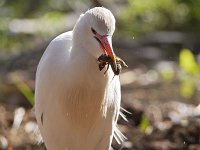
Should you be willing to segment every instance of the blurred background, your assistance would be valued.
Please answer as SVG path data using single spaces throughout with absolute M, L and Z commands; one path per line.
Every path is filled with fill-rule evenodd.
M 34 83 L 36 68 L 41 56 L 48 44 L 53 38 L 61 33 L 72 29 L 79 15 L 94 6 L 103 6 L 111 10 L 116 18 L 116 29 L 113 39 L 113 46 L 116 53 L 120 57 L 128 64 L 129 68 L 123 70 L 120 76 L 122 87 L 122 107 L 126 109 L 132 114 L 126 113 L 128 122 L 121 119 L 119 121 L 119 126 L 122 131 L 129 139 L 121 145 L 119 145 L 113 142 L 114 149 L 133 150 L 200 150 L 200 53 L 200 0 L 94 0 L 30 0 L 0 0 L 0 149 L 17 150 L 45 150 L 44 145 L 37 142 L 40 138 L 35 120 L 33 107 L 34 101 Z

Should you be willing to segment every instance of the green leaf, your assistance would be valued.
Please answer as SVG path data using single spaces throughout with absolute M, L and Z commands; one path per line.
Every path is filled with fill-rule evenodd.
M 185 79 L 181 81 L 180 89 L 180 93 L 182 97 L 186 98 L 190 98 L 195 94 L 196 86 L 193 80 L 189 79 Z
M 184 71 L 190 74 L 195 75 L 200 73 L 200 68 L 198 64 L 196 62 L 194 56 L 190 50 L 188 49 L 184 49 L 182 50 L 181 51 L 179 56 L 179 60 L 180 68 Z
M 11 80 L 12 82 L 16 87 L 24 96 L 29 102 L 33 107 L 34 103 L 34 95 L 31 89 L 20 77 L 17 73 L 13 73 L 12 75 L 11 73 Z
M 144 132 L 145 132 L 147 128 L 148 128 L 150 124 L 149 120 L 146 115 L 143 115 L 142 118 L 140 125 L 141 126 L 139 126 L 141 131 Z

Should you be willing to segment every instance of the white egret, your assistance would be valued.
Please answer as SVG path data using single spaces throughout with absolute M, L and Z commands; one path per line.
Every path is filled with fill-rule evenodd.
M 36 76 L 35 103 L 35 110 L 37 122 L 44 142 L 48 150 L 107 150 L 111 148 L 111 143 L 114 136 L 118 142 L 123 141 L 124 137 L 118 129 L 116 125 L 120 110 L 121 92 L 120 88 L 119 75 L 113 78 L 114 74 L 110 66 L 105 75 L 104 72 L 99 70 L 97 60 L 100 55 L 105 54 L 109 56 L 115 64 L 116 60 L 116 56 L 112 48 L 112 36 L 115 29 L 115 19 L 113 15 L 108 9 L 101 7 L 95 7 L 80 16 L 72 31 L 66 32 L 58 36 L 49 44 L 38 65 Z

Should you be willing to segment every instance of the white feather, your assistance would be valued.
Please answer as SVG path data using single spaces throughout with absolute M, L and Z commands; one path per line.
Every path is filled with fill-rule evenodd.
M 78 25 L 76 25 L 74 30 L 69 32 L 64 33 L 55 38 L 49 45 L 41 59 L 37 69 L 36 78 L 35 103 L 35 110 L 37 122 L 46 146 L 48 150 L 66 150 L 64 149 L 73 150 L 106 150 L 110 148 L 113 137 L 114 135 L 119 143 L 125 139 L 125 138 L 117 128 L 117 119 L 119 115 L 121 96 L 119 79 L 117 76 L 113 79 L 113 73 L 111 69 L 109 69 L 105 76 L 102 70 L 100 73 L 96 59 L 96 58 L 100 53 L 98 50 L 96 44 L 84 43 L 87 38 L 81 35 L 85 35 L 84 31 L 80 29 L 78 34 L 75 32 Z M 108 10 L 104 8 L 100 9 L 105 9 L 107 13 Z M 74 38 L 78 36 L 80 37 L 78 38 Z M 80 18 L 78 22 L 79 23 L 81 18 Z

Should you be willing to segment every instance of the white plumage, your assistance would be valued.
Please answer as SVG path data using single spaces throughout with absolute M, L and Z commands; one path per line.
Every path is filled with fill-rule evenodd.
M 62 34 L 57 37 L 50 43 L 42 57 L 38 66 L 36 76 L 35 105 L 35 112 L 39 128 L 45 144 L 48 150 L 109 150 L 114 135 L 118 142 L 123 140 L 123 136 L 119 131 L 116 126 L 120 110 L 120 106 L 121 96 L 119 79 L 118 75 L 113 78 L 114 75 L 111 67 L 104 76 L 104 71 L 100 72 L 98 66 L 97 59 L 102 53 L 106 53 L 114 59 L 115 55 L 112 48 L 111 38 L 115 28 L 115 19 L 111 12 L 107 9 L 101 7 L 97 7 L 87 11 L 86 13 L 81 15 L 76 24 L 73 30 Z M 100 42 L 93 37 L 98 33 L 102 39 Z M 106 43 L 101 43 L 104 39 Z M 104 48 L 101 44 L 106 44 Z M 91 29 L 95 30 L 92 33 Z

